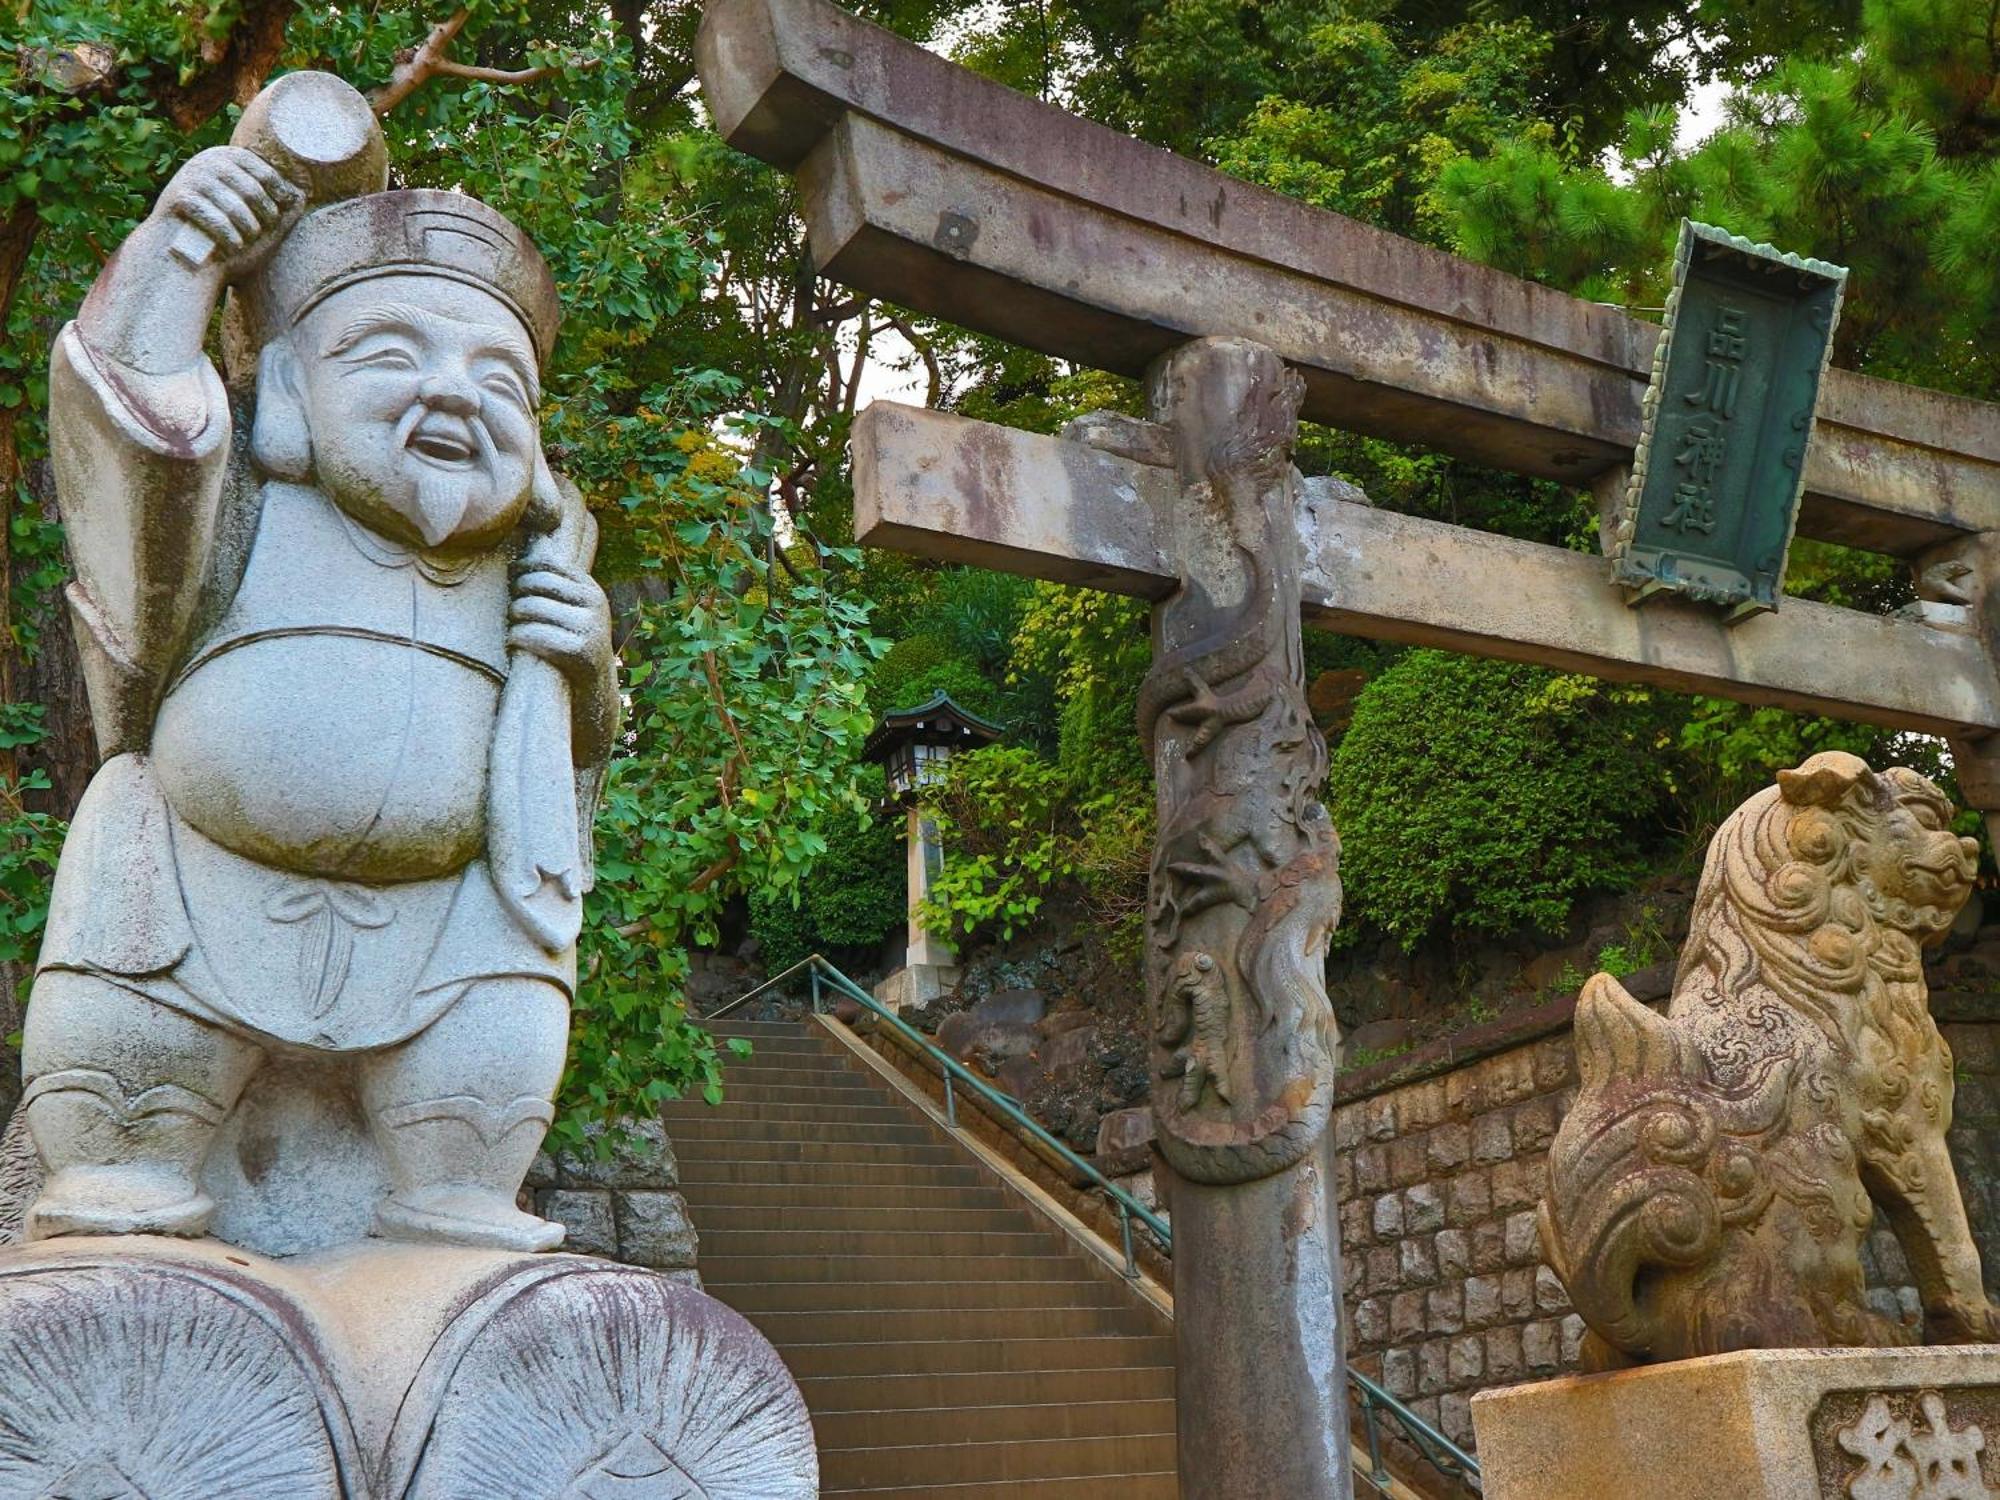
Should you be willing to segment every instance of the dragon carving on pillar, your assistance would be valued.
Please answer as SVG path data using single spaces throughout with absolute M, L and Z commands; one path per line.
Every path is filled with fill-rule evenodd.
M 1154 1102 L 1160 1151 L 1181 1177 L 1203 1183 L 1247 1182 L 1277 1173 L 1304 1158 L 1326 1130 L 1332 1108 L 1337 1030 L 1323 983 L 1326 945 L 1341 912 L 1337 835 L 1319 797 L 1327 766 L 1325 745 L 1306 705 L 1299 621 L 1301 551 L 1296 521 L 1302 483 L 1291 461 L 1303 384 L 1269 349 L 1242 339 L 1203 339 L 1175 351 L 1155 371 L 1153 404 L 1182 483 L 1166 527 L 1180 570 L 1180 587 L 1154 610 L 1154 664 L 1139 694 L 1138 728 L 1157 771 L 1159 832 L 1150 874 L 1146 968 L 1154 1019 Z

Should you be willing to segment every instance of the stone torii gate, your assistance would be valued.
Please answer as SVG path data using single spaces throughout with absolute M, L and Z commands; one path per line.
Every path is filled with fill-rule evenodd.
M 1338 911 L 1337 844 L 1314 795 L 1325 763 L 1300 693 L 1298 619 L 1371 638 L 1430 645 L 1948 736 L 1967 797 L 1992 818 L 2000 809 L 2000 688 L 1986 603 L 1991 533 L 2000 530 L 2000 424 L 1991 405 L 1833 370 L 1821 386 L 1798 532 L 1908 559 L 1925 603 L 1893 619 L 1797 600 L 1732 626 L 1706 606 L 1670 597 L 1628 608 L 1605 559 L 1375 510 L 1349 486 L 1298 480 L 1289 459 L 1297 418 L 1432 447 L 1492 466 L 1593 488 L 1608 519 L 1624 493 L 1659 328 L 1616 309 L 1575 299 L 1266 191 L 1007 90 L 819 0 L 711 0 L 697 46 L 703 89 L 724 139 L 795 173 L 818 269 L 851 287 L 1044 352 L 1148 380 L 1151 422 L 1099 417 L 1056 439 L 881 402 L 853 430 L 857 539 L 866 544 L 1152 599 L 1156 663 L 1141 700 L 1158 778 L 1161 820 L 1149 917 L 1148 982 L 1159 1026 L 1154 1097 L 1175 1225 L 1181 1491 L 1186 1500 L 1345 1500 L 1349 1490 L 1330 1132 L 1334 1036 L 1318 960 Z

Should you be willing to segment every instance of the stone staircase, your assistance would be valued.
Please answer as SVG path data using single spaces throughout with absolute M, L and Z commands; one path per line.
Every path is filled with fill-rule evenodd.
M 681 1100 L 665 1111 L 691 1216 L 700 1236 L 700 1267 L 707 1291 L 749 1317 L 776 1345 L 802 1387 L 817 1428 L 824 1495 L 896 1500 L 1175 1500 L 1172 1342 L 1167 1324 L 816 1023 L 715 1022 L 716 1036 L 750 1038 L 755 1055 L 727 1066 L 724 1105 Z

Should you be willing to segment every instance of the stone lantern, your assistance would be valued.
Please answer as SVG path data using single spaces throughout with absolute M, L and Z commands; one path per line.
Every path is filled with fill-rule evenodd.
M 941 692 L 919 706 L 886 713 L 863 745 L 863 759 L 883 765 L 890 802 L 903 808 L 907 822 L 908 880 L 908 927 L 904 966 L 877 985 L 876 996 L 893 1010 L 927 1003 L 957 982 L 956 954 L 948 941 L 925 928 L 920 909 L 942 864 L 942 850 L 934 821 L 923 814 L 918 791 L 942 779 L 951 756 L 993 742 L 1000 736 L 1000 728 L 966 711 Z

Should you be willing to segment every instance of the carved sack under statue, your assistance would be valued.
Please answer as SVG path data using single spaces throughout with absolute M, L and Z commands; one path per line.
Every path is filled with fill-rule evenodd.
M 1610 975 L 1597 974 L 1580 995 L 1574 1025 L 1581 1088 L 1553 1143 L 1540 1225 L 1544 1252 L 1588 1326 L 1584 1363 L 1609 1372 L 1484 1393 L 1472 1403 L 1490 1500 L 1643 1492 L 1668 1471 L 1680 1500 L 2000 1500 L 2000 1454 L 1984 1458 L 1988 1432 L 2000 1443 L 2000 1322 L 1988 1298 L 1946 1142 L 1953 1104 L 1953 1057 L 1929 1013 L 1921 950 L 1943 937 L 1972 888 L 1979 846 L 1949 829 L 1954 809 L 1935 785 L 1905 767 L 1876 772 L 1851 754 L 1819 753 L 1733 813 L 1713 838 L 1665 1017 L 1632 999 Z M 1869 1309 L 1859 1250 L 1879 1211 L 1894 1231 L 1916 1280 L 1925 1316 L 1921 1331 Z
M 55 348 L 50 381 L 52 455 L 76 577 L 68 590 L 102 756 L 63 853 L 23 1041 L 23 1119 L 42 1169 L 20 1247 L 0 1253 L 0 1500 L 160 1500 L 168 1495 L 283 1500 L 809 1496 L 818 1492 L 810 1428 L 796 1385 L 750 1325 L 690 1287 L 630 1268 L 548 1252 L 563 1231 L 516 1206 L 563 1068 L 594 801 L 618 716 L 605 596 L 589 574 L 596 530 L 576 490 L 553 474 L 540 448 L 540 382 L 560 318 L 553 280 L 536 247 L 491 207 L 454 192 L 387 189 L 384 143 L 365 99 L 329 74 L 280 78 L 247 108 L 230 144 L 193 157 L 105 269 Z M 227 382 L 202 350 L 220 301 Z

